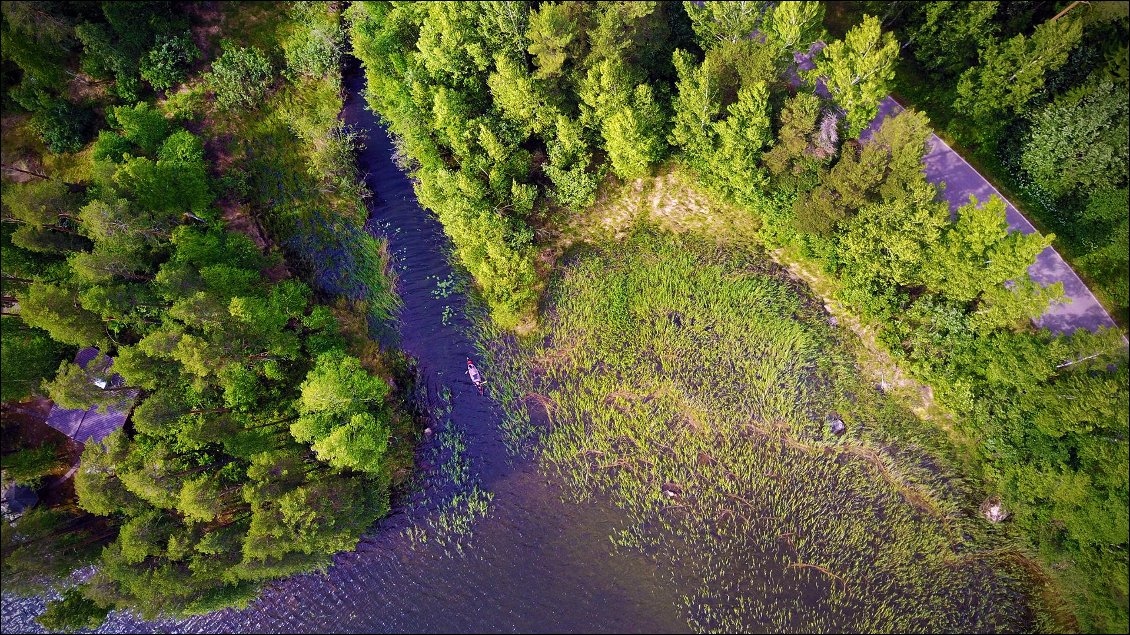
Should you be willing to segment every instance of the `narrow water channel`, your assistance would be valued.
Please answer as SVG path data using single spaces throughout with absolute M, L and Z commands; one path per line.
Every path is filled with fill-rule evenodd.
M 538 472 L 530 460 L 510 458 L 497 427 L 500 414 L 491 401 L 479 395 L 464 373 L 466 359 L 474 353 L 463 311 L 464 295 L 436 296 L 437 280 L 449 280 L 453 273 L 446 259 L 450 244 L 434 217 L 419 207 L 410 182 L 394 163 L 392 143 L 364 102 L 364 78 L 356 60 L 350 58 L 345 77 L 347 96 L 342 119 L 364 133 L 365 147 L 358 161 L 374 196 L 369 225 L 389 239 L 403 305 L 398 318 L 398 346 L 418 361 L 420 373 L 434 399 L 444 387 L 451 392 L 451 423 L 463 432 L 473 474 L 493 497 L 487 516 L 477 520 L 459 555 L 433 542 L 413 545 L 403 531 L 418 513 L 401 508 L 364 538 L 355 552 L 340 554 L 326 574 L 299 575 L 273 584 L 247 610 L 227 610 L 182 621 L 143 622 L 123 613 L 112 613 L 101 632 L 580 632 L 684 632 L 689 629 L 676 604 L 679 595 L 651 558 L 638 554 L 614 553 L 609 537 L 622 518 L 605 500 L 578 505 L 561 501 L 561 490 Z M 42 609 L 43 601 L 3 598 L 3 632 L 40 630 L 33 619 Z

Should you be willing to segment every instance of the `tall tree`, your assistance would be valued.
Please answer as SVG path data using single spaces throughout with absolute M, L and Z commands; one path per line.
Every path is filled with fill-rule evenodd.
M 780 1 L 772 9 L 766 22 L 765 29 L 767 41 L 776 47 L 783 53 L 789 54 L 801 51 L 807 51 L 812 43 L 820 40 L 824 36 L 823 22 L 825 10 L 822 2 L 806 1 Z
M 84 367 L 69 361 L 62 362 L 54 379 L 46 384 L 44 388 L 48 396 L 56 403 L 65 408 L 84 410 L 96 405 L 100 413 L 112 408 L 120 411 L 128 408 L 136 389 L 126 386 L 117 386 L 110 384 L 111 374 L 109 370 L 111 361 L 105 354 L 101 354 Z
M 1104 82 L 1097 85 L 1081 87 L 1062 96 L 1035 114 L 1032 129 L 1023 149 L 1021 163 L 1038 184 L 1054 195 L 1062 196 L 1077 189 L 1090 191 L 1115 189 L 1127 183 L 1130 166 L 1130 110 L 1125 93 L 1125 86 L 1120 88 L 1111 82 Z
M 899 45 L 892 34 L 882 32 L 879 20 L 873 16 L 864 16 L 862 22 L 849 30 L 844 39 L 831 43 L 822 50 L 815 61 L 815 68 L 808 73 L 813 79 L 822 78 L 833 100 L 845 113 L 846 133 L 851 137 L 858 135 L 877 114 L 879 101 L 888 93 L 899 51 Z
M 709 1 L 699 3 L 685 0 L 684 5 L 700 45 L 706 51 L 721 42 L 738 40 L 750 37 L 761 25 L 772 2 L 741 0 L 731 2 Z
M 655 100 L 651 86 L 641 83 L 634 90 L 628 103 L 616 110 L 602 125 L 602 133 L 613 170 L 622 178 L 628 179 L 644 176 L 651 165 L 659 160 L 666 149 L 664 130 L 666 119 L 662 110 Z
M 966 70 L 960 78 L 953 107 L 955 111 L 965 113 L 971 124 L 974 138 L 983 142 L 996 138 L 1003 126 L 1021 111 L 1035 93 L 1043 87 L 1048 73 L 1061 67 L 1082 36 L 1082 22 L 1068 17 L 1039 25 L 1031 36 L 1018 35 L 1004 42 L 990 46 L 981 51 L 979 64 Z
M 935 248 L 929 252 L 923 271 L 923 280 L 926 286 L 960 302 L 971 302 L 986 292 L 1011 280 L 1023 279 L 1038 254 L 1051 244 L 1054 236 L 1044 236 L 1037 233 L 1025 235 L 1019 232 L 1008 232 L 1004 201 L 994 195 L 982 204 L 972 197 L 968 203 L 957 210 L 957 221 L 945 232 Z
M 697 64 L 689 53 L 679 50 L 674 53 L 674 62 L 678 75 L 677 92 L 672 104 L 674 114 L 669 141 L 672 145 L 679 146 L 693 163 L 707 161 L 716 143 L 716 134 L 713 124 L 721 112 L 721 90 L 718 79 L 706 68 Z
M 302 394 L 299 410 L 302 416 L 291 427 L 292 433 L 299 442 L 310 442 L 321 459 L 339 468 L 348 468 L 375 473 L 380 470 L 384 453 L 388 445 L 388 421 L 374 416 L 370 410 L 380 412 L 382 402 L 389 392 L 389 386 L 381 379 L 370 375 L 362 368 L 358 359 L 338 352 L 330 352 L 320 356 L 301 388 Z
M 26 326 L 17 316 L 0 316 L 0 360 L 0 402 L 17 401 L 39 392 L 42 380 L 53 376 L 60 363 L 66 356 L 68 348 L 49 337 L 45 331 Z
M 762 152 L 770 142 L 771 136 L 769 112 L 769 91 L 764 82 L 739 90 L 737 101 L 727 108 L 727 117 L 715 124 L 719 144 L 714 163 L 713 171 L 739 199 L 755 200 L 767 181 L 764 172 L 760 167 Z
M 574 65 L 579 63 L 578 57 L 581 53 L 584 37 L 580 29 L 580 3 L 572 2 L 557 3 L 548 2 L 541 4 L 537 11 L 531 14 L 526 38 L 529 42 L 528 49 L 538 69 L 534 77 L 541 79 L 550 79 L 562 75 L 566 69 L 566 62 L 572 57 Z
M 21 296 L 21 316 L 29 326 L 41 328 L 49 333 L 53 339 L 60 342 L 82 346 L 97 344 L 105 339 L 107 335 L 101 318 L 96 314 L 82 307 L 74 290 L 53 284 L 37 282 L 28 287 L 27 292 Z
M 550 194 L 558 203 L 577 211 L 582 211 L 592 204 L 599 181 L 600 173 L 590 170 L 592 156 L 579 123 L 564 116 L 559 116 L 556 126 L 556 137 L 548 146 L 548 163 L 543 166 L 543 170 L 553 183 L 554 187 Z

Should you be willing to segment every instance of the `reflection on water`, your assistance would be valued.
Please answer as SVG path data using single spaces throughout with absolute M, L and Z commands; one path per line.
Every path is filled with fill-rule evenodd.
M 484 489 L 494 494 L 488 515 L 475 521 L 473 537 L 464 541 L 461 556 L 434 541 L 413 545 L 403 530 L 419 519 L 402 507 L 364 538 L 355 553 L 340 554 L 326 573 L 297 576 L 272 584 L 249 609 L 223 611 L 182 621 L 143 622 L 117 612 L 99 629 L 104 632 L 363 632 L 368 631 L 431 632 L 532 631 L 591 632 L 614 631 L 655 632 L 687 631 L 687 625 L 676 607 L 677 596 L 672 585 L 649 558 L 639 554 L 613 553 L 609 537 L 622 517 L 602 500 L 580 505 L 560 502 L 560 490 L 535 470 L 528 460 L 509 458 L 497 428 L 500 412 L 476 391 L 464 373 L 466 358 L 474 355 L 459 293 L 436 293 L 437 281 L 451 280 L 452 272 L 445 258 L 449 243 L 437 221 L 418 207 L 410 182 L 392 163 L 392 143 L 362 102 L 363 77 L 351 58 L 344 120 L 369 132 L 359 162 L 376 197 L 372 204 L 371 227 L 388 237 L 394 255 L 404 307 L 399 316 L 399 347 L 418 360 L 420 374 L 433 398 L 445 387 L 451 392 L 452 422 L 462 430 L 472 469 Z M 33 619 L 43 609 L 43 600 L 3 598 L 3 632 L 39 630 Z

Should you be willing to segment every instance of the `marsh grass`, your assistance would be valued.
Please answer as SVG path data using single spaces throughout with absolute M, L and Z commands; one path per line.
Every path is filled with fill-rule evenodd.
M 429 419 L 438 430 L 435 441 L 425 457 L 425 463 L 434 467 L 434 472 L 423 486 L 432 494 L 421 498 L 416 502 L 417 508 L 425 508 L 420 520 L 403 530 L 413 548 L 432 542 L 441 544 L 446 553 L 456 552 L 462 554 L 465 545 L 472 536 L 475 522 L 489 513 L 494 494 L 483 489 L 478 478 L 474 473 L 467 452 L 464 432 L 453 422 L 450 392 L 445 388 L 440 392 L 438 401 L 430 410 Z
M 492 393 L 507 414 L 503 428 L 517 451 L 536 449 L 544 466 L 578 502 L 596 493 L 608 494 L 631 518 L 628 529 L 611 536 L 616 545 L 645 551 L 695 573 L 681 600 L 690 626 L 703 631 L 860 631 L 901 632 L 1031 629 L 1033 617 L 1024 595 L 1028 579 L 1007 536 L 995 534 L 974 519 L 977 493 L 954 471 L 955 458 L 943 432 L 922 423 L 863 377 L 852 349 L 853 334 L 829 325 L 822 303 L 756 248 L 722 244 L 644 229 L 594 249 L 575 251 L 550 289 L 542 332 L 519 341 L 487 331 L 481 347 L 494 379 Z M 827 429 L 830 416 L 843 419 L 848 431 L 838 438 Z

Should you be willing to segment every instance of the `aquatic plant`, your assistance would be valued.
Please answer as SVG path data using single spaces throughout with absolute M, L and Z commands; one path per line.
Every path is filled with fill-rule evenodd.
M 465 542 L 473 536 L 474 521 L 489 514 L 493 493 L 483 489 L 468 457 L 464 432 L 455 425 L 451 416 L 452 408 L 450 391 L 445 387 L 439 392 L 438 401 L 430 407 L 429 418 L 438 430 L 434 444 L 425 459 L 425 464 L 435 466 L 434 475 L 425 487 L 436 492 L 436 496 L 423 499 L 417 505 L 428 505 L 430 500 L 438 501 L 419 522 L 409 526 L 404 531 L 413 547 L 425 544 L 430 540 L 441 544 L 446 551 L 451 547 L 461 554 Z
M 623 243 L 576 256 L 550 289 L 551 308 L 542 333 L 522 341 L 493 332 L 481 344 L 495 381 L 494 392 L 507 415 L 503 428 L 517 448 L 537 448 L 544 465 L 578 501 L 605 492 L 630 515 L 629 528 L 611 537 L 620 547 L 644 549 L 675 571 L 689 625 L 705 631 L 866 631 L 989 630 L 1030 628 L 1032 616 L 1023 593 L 1025 576 L 1009 543 L 971 520 L 974 495 L 949 466 L 944 440 L 914 429 L 915 417 L 860 378 L 849 345 L 808 292 L 756 252 L 643 231 Z M 844 421 L 847 431 L 840 437 L 828 430 L 829 417 Z

